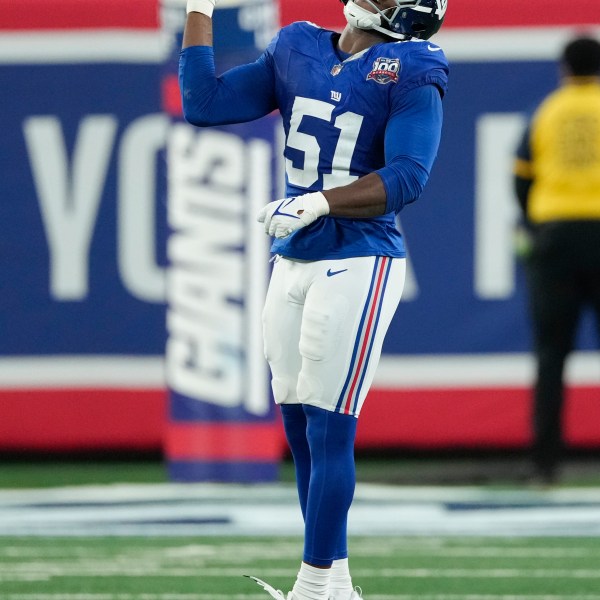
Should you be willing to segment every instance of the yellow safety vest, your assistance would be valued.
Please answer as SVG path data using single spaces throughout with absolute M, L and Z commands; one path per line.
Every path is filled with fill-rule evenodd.
M 517 161 L 516 174 L 533 180 L 528 200 L 528 218 L 535 223 L 562 220 L 577 220 L 600 219 L 600 81 L 596 78 L 572 78 L 563 86 L 547 97 L 537 110 L 532 120 L 530 136 L 531 162 Z

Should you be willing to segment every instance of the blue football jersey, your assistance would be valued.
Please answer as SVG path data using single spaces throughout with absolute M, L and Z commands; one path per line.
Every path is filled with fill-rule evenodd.
M 299 22 L 283 28 L 270 44 L 263 57 L 274 73 L 275 93 L 285 132 L 286 193 L 288 197 L 349 184 L 360 177 L 385 167 L 386 145 L 393 143 L 385 137 L 389 121 L 398 112 L 406 92 L 428 84 L 436 86 L 443 97 L 447 87 L 448 65 L 442 49 L 427 41 L 382 42 L 345 59 L 336 48 L 339 34 L 306 22 Z M 395 223 L 395 211 L 375 218 L 344 218 L 325 216 L 284 239 L 275 239 L 271 251 L 290 258 L 313 260 L 375 255 L 405 257 L 404 243 Z M 432 123 L 431 134 L 439 144 L 440 123 Z

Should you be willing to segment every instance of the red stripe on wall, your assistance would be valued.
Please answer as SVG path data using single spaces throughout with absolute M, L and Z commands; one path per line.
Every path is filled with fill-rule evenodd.
M 53 29 L 146 28 L 157 29 L 159 24 L 158 0 L 55 0 L 51 2 L 40 0 L 0 0 L 0 30 L 46 30 Z M 598 0 L 569 0 L 567 9 L 564 0 L 531 0 L 525 3 L 519 0 L 486 0 L 483 10 L 481 0 L 450 0 L 445 27 L 490 27 L 525 26 L 598 25 Z M 283 25 L 300 20 L 310 20 L 322 26 L 340 29 L 345 25 L 342 4 L 336 0 L 305 0 L 301 3 L 290 0 L 280 0 L 280 20 Z
M 158 450 L 162 449 L 167 412 L 167 395 L 165 390 L 113 390 L 66 389 L 62 390 L 0 390 L 0 450 L 16 450 L 20 449 L 58 451 L 107 449 L 116 450 Z
M 523 388 L 485 389 L 397 390 L 372 389 L 359 418 L 357 448 L 375 448 L 402 447 L 418 449 L 471 448 L 523 448 L 530 444 L 531 392 Z M 565 438 L 568 444 L 574 447 L 600 448 L 600 389 L 596 387 L 576 387 L 568 391 L 565 409 Z
M 282 458 L 285 448 L 285 441 L 280 423 L 277 421 L 273 423 L 241 423 L 237 422 L 219 423 L 169 423 L 167 427 L 165 450 L 167 457 L 172 460 L 229 461 L 278 461 Z
M 158 0 L 0 0 L 0 30 L 42 30 L 65 29 L 103 29 L 108 28 L 159 29 L 159 21 Z
M 599 9 L 597 0 L 570 0 L 566 3 L 562 0 L 530 0 L 526 2 L 519 0 L 487 0 L 482 4 L 481 0 L 449 0 L 446 21 L 443 27 L 478 27 L 533 26 L 555 26 L 585 24 L 594 24 L 598 23 Z
M 165 390 L 109 390 L 67 389 L 63 390 L 0 390 L 0 451 L 31 450 L 35 451 L 128 450 L 160 451 L 164 446 L 172 458 L 199 458 L 203 456 L 208 460 L 242 455 L 248 459 L 265 457 L 270 460 L 279 455 L 284 445 L 281 425 L 244 425 L 233 435 L 217 428 L 207 431 L 204 424 L 167 424 L 167 394 Z M 435 449 L 470 448 L 523 448 L 530 442 L 530 392 L 522 387 L 509 389 L 371 390 L 359 419 L 357 445 L 359 449 L 394 448 Z M 600 388 L 592 386 L 570 388 L 565 409 L 565 431 L 568 444 L 581 448 L 600 448 Z

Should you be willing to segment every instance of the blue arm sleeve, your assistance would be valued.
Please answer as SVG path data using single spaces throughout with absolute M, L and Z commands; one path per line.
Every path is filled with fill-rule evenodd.
M 208 46 L 191 46 L 181 51 L 179 63 L 179 81 L 183 107 L 184 119 L 197 126 L 211 126 L 251 121 L 267 114 L 276 108 L 273 74 L 270 64 L 270 56 L 265 52 L 256 62 L 236 67 L 226 72 L 221 77 L 216 77 L 213 48 Z
M 385 136 L 385 154 L 386 166 L 376 171 L 383 181 L 387 197 L 386 212 L 399 212 L 405 205 L 418 199 L 424 188 L 436 157 L 440 141 L 443 116 L 440 93 L 436 85 L 428 84 L 406 91 L 395 107 L 387 126 Z

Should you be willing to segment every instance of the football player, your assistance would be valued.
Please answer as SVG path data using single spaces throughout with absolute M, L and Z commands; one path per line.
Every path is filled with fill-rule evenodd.
M 271 371 L 273 395 L 281 410 L 285 432 L 295 464 L 299 501 L 305 525 L 303 560 L 288 600 L 352 600 L 360 597 L 349 573 L 346 526 L 355 486 L 354 443 L 358 417 L 375 373 L 386 331 L 400 301 L 405 275 L 405 247 L 394 220 L 398 211 L 419 198 L 428 179 L 439 146 L 442 124 L 442 100 L 447 88 L 448 64 L 440 47 L 427 41 L 442 26 L 448 0 L 343 0 L 347 24 L 340 34 L 303 21 L 282 28 L 258 60 L 215 76 L 211 17 L 216 0 L 188 0 L 188 13 L 180 59 L 180 84 L 186 120 L 201 127 L 254 120 L 278 109 L 285 130 L 286 197 L 267 204 L 257 216 L 273 239 L 274 265 L 263 314 L 264 348 Z M 287 600 L 283 593 L 254 578 L 274 599 Z

